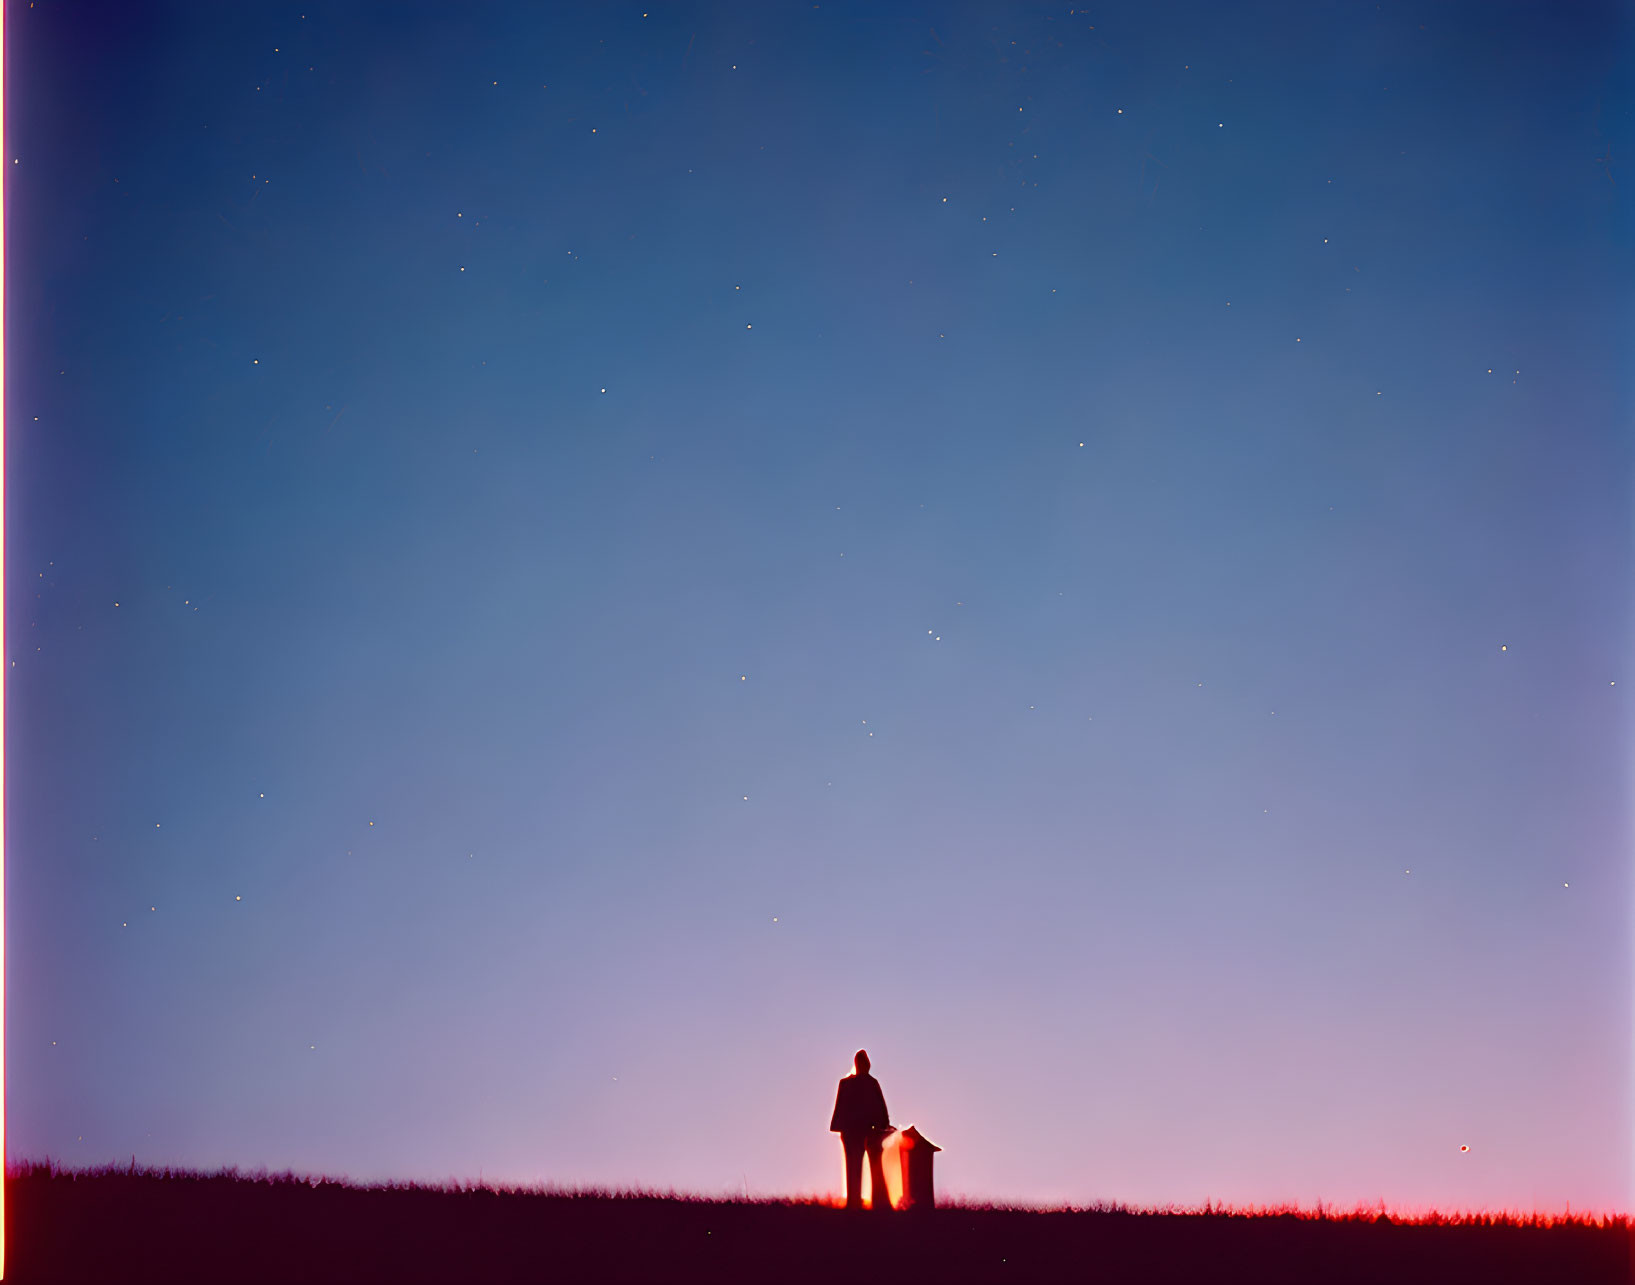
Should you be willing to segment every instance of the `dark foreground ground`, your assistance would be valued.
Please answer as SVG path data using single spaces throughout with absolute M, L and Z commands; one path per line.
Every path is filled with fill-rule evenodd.
M 926 1214 L 853 1215 L 816 1205 L 405 1187 L 363 1188 L 305 1179 L 107 1171 L 72 1173 L 24 1166 L 7 1184 L 7 1281 L 318 1282 L 594 1281 L 823 1282 L 1138 1282 L 1460 1282 L 1589 1285 L 1630 1283 L 1630 1229 L 1625 1223 L 1480 1221 L 1409 1223 L 1374 1218 L 942 1208 Z

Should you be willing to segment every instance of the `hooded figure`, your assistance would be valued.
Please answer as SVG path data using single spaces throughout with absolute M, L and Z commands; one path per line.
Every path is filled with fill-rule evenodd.
M 845 1158 L 846 1186 L 846 1209 L 861 1210 L 861 1169 L 865 1152 L 869 1157 L 873 1210 L 889 1211 L 891 1207 L 884 1178 L 882 1151 L 885 1138 L 892 1132 L 886 1103 L 879 1083 L 870 1073 L 870 1060 L 865 1050 L 859 1050 L 855 1056 L 855 1074 L 840 1079 L 830 1130 L 840 1134 Z

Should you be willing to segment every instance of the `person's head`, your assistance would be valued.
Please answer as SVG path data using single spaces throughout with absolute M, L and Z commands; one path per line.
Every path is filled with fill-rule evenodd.
M 856 1054 L 854 1060 L 855 1069 L 858 1074 L 868 1074 L 871 1065 L 869 1057 L 866 1051 L 859 1049 Z

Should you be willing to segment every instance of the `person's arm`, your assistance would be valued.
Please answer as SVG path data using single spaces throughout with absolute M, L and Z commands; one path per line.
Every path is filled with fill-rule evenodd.
M 839 1083 L 835 1105 L 831 1120 L 830 1132 L 842 1132 L 842 1108 L 846 1091 L 846 1081 L 844 1077 Z
M 876 1080 L 874 1085 L 877 1102 L 877 1110 L 876 1114 L 879 1128 L 883 1131 L 890 1129 L 889 1114 L 883 1093 L 883 1089 Z

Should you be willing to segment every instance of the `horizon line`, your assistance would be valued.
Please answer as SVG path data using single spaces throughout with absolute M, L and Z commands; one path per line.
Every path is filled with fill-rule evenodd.
M 751 1193 L 746 1186 L 714 1193 L 629 1185 L 560 1184 L 547 1180 L 513 1182 L 481 1178 L 355 1180 L 346 1176 L 233 1165 L 209 1169 L 137 1162 L 134 1154 L 128 1163 L 115 1160 L 103 1164 L 67 1165 L 46 1157 L 6 1159 L 4 1181 L 46 1178 L 233 1182 L 251 1185 L 300 1185 L 360 1192 L 394 1191 L 454 1195 L 485 1193 L 508 1196 L 595 1200 L 663 1200 L 687 1203 L 793 1205 L 838 1208 L 844 1204 L 843 1192 Z M 1097 1199 L 1082 1203 L 987 1197 L 951 1191 L 938 1194 L 937 1208 L 968 1212 L 1248 1218 L 1292 1217 L 1304 1221 L 1374 1221 L 1382 1217 L 1393 1224 L 1423 1226 L 1477 1225 L 1624 1227 L 1635 1231 L 1635 1212 L 1596 1209 L 1573 1212 L 1569 1201 L 1559 1210 L 1481 1207 L 1446 1210 L 1435 1206 L 1396 1206 L 1384 1199 L 1354 1203 L 1322 1201 L 1235 1204 L 1209 1199 L 1201 1203 L 1138 1204 L 1114 1199 Z

